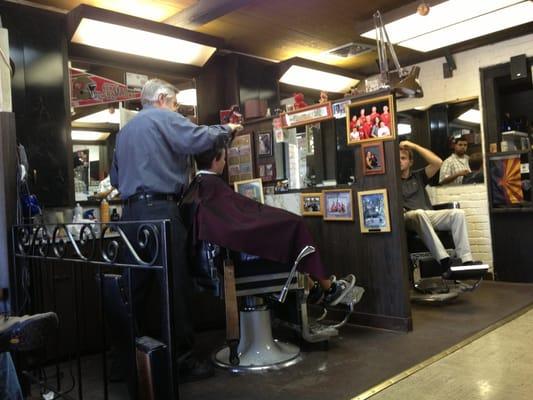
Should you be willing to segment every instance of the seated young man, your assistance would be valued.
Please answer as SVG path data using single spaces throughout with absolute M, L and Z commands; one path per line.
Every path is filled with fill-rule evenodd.
M 404 217 L 407 230 L 416 231 L 433 256 L 441 265 L 445 277 L 450 273 L 451 261 L 442 243 L 434 230 L 450 230 L 453 238 L 457 255 L 461 259 L 462 265 L 470 265 L 475 263 L 472 258 L 469 242 L 465 215 L 462 209 L 455 209 L 433 210 L 425 188 L 430 179 L 439 171 L 442 161 L 436 154 L 423 147 L 408 141 L 401 141 L 400 146 L 400 161 L 402 194 L 404 205 Z M 428 164 L 425 168 L 413 171 L 411 169 L 413 162 L 413 150 L 417 152 Z
M 286 264 L 292 264 L 301 250 L 307 245 L 313 245 L 313 239 L 301 217 L 281 209 L 264 205 L 233 191 L 219 175 L 224 171 L 226 154 L 224 139 L 219 139 L 211 150 L 195 156 L 198 171 L 195 178 L 186 192 L 181 202 L 182 214 L 184 225 L 190 227 L 189 235 L 193 242 L 205 240 L 231 250 L 254 255 L 264 259 Z M 345 297 L 354 286 L 355 277 L 350 275 L 343 279 L 328 278 L 325 268 L 317 251 L 303 258 L 297 269 L 316 280 L 309 294 L 309 302 L 316 303 L 322 301 L 327 305 L 336 305 Z

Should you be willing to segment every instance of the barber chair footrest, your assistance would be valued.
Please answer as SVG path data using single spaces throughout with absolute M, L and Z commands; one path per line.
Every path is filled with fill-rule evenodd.
M 450 280 L 461 280 L 468 279 L 477 280 L 482 279 L 486 272 L 488 271 L 489 267 L 487 264 L 473 264 L 475 265 L 457 266 L 453 266 L 447 271 L 443 275 L 444 278 Z

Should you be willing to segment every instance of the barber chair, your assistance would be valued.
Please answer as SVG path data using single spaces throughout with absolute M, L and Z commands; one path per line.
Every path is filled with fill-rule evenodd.
M 361 287 L 354 286 L 352 292 L 344 299 L 341 306 L 346 310 L 345 315 L 340 322 L 328 325 L 323 321 L 328 312 L 326 309 L 316 321 L 310 321 L 306 303 L 308 292 L 305 285 L 306 276 L 296 271 L 299 261 L 316 250 L 311 246 L 306 246 L 301 252 L 292 266 L 273 262 L 242 253 L 230 253 L 235 265 L 235 284 L 236 294 L 239 299 L 240 338 L 237 349 L 238 358 L 232 357 L 230 346 L 226 346 L 214 353 L 213 360 L 216 365 L 236 372 L 251 371 L 260 371 L 278 369 L 292 365 L 300 360 L 299 346 L 274 339 L 272 335 L 272 316 L 281 325 L 296 331 L 304 341 L 313 343 L 326 341 L 338 334 L 338 329 L 347 322 L 349 315 L 353 310 L 354 305 L 359 301 L 364 291 Z M 217 245 L 206 242 L 199 242 L 196 247 L 197 251 L 193 262 L 205 271 L 206 266 L 216 285 L 207 284 L 215 294 L 224 292 L 213 287 L 223 282 L 219 277 L 221 269 L 223 250 Z
M 451 267 L 451 274 L 444 277 L 442 269 L 438 261 L 434 259 L 430 252 L 415 232 L 407 231 L 407 244 L 409 255 L 409 263 L 411 267 L 411 279 L 412 285 L 411 300 L 418 303 L 445 304 L 457 299 L 461 293 L 473 291 L 478 288 L 489 267 L 485 264 Z M 447 251 L 451 260 L 460 262 L 456 255 L 453 239 L 450 231 L 436 231 L 437 234 Z M 461 208 L 458 202 L 434 205 L 433 209 Z

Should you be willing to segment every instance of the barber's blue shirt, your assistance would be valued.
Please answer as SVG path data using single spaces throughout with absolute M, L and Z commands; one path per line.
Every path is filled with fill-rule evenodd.
M 209 149 L 214 145 L 215 138 L 219 135 L 231 135 L 230 127 L 221 125 L 205 126 L 199 126 L 193 123 L 178 113 L 148 105 L 126 125 L 120 130 L 117 137 L 113 162 L 110 173 L 112 185 L 119 190 L 122 199 L 126 199 L 136 193 L 174 193 L 179 194 L 188 185 L 189 173 L 189 165 L 188 156 L 200 153 Z

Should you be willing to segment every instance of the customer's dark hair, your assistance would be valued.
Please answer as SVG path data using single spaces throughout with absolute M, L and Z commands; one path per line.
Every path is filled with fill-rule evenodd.
M 195 156 L 196 165 L 198 170 L 208 170 L 211 166 L 212 160 L 220 160 L 223 154 L 223 150 L 225 149 L 227 142 L 226 138 L 223 136 L 218 136 L 215 141 L 212 147 L 208 150 L 203 152 L 196 155 Z

